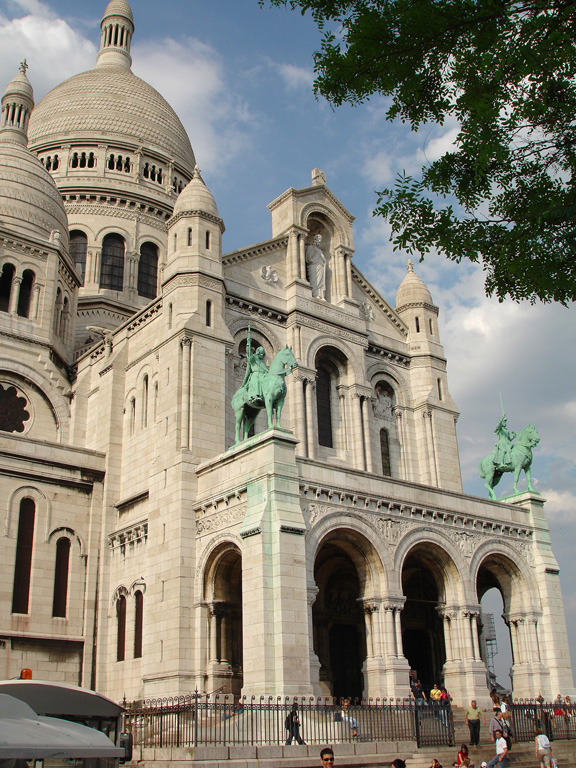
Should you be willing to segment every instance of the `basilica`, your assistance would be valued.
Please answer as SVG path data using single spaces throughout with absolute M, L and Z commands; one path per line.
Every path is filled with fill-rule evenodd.
M 493 587 L 501 592 L 513 653 L 512 677 L 515 697 L 574 693 L 557 563 L 552 552 L 542 496 L 528 491 L 503 502 L 463 494 L 456 433 L 458 409 L 451 397 L 434 299 L 410 263 L 391 307 L 354 265 L 353 215 L 338 200 L 320 169 L 313 169 L 309 187 L 280 189 L 270 205 L 271 238 L 228 253 L 221 249 L 225 223 L 199 169 L 187 132 L 163 96 L 131 72 L 132 10 L 127 0 L 110 0 L 102 19 L 100 48 L 94 68 L 60 84 L 35 105 L 25 63 L 4 90 L 0 127 L 0 430 L 1 518 L 0 665 L 7 679 L 29 668 L 34 678 L 84 685 L 118 700 L 218 691 L 244 695 L 385 697 L 409 695 L 409 670 L 414 668 L 426 687 L 443 682 L 457 704 L 487 697 L 487 658 L 480 600 Z M 286 402 L 268 417 L 265 407 L 265 381 L 281 364 Z M 238 425 L 231 399 L 244 386 L 251 418 Z

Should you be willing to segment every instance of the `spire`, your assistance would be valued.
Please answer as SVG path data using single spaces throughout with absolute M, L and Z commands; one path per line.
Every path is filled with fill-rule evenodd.
M 26 60 L 20 63 L 19 73 L 8 85 L 2 99 L 2 109 L 0 123 L 0 139 L 17 142 L 26 146 L 28 141 L 27 134 L 29 118 L 34 105 L 33 89 L 26 75 L 26 71 L 28 67 Z
M 97 65 L 119 66 L 130 68 L 132 60 L 130 54 L 131 39 L 134 32 L 134 25 L 132 11 L 127 0 L 110 0 L 101 22 L 101 44 L 97 59 Z

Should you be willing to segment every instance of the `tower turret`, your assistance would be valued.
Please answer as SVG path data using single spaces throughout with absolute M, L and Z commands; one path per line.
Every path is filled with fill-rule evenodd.
M 122 66 L 129 69 L 132 62 L 130 52 L 131 39 L 134 32 L 134 25 L 132 11 L 127 0 L 111 0 L 107 7 L 101 22 L 101 44 L 97 60 L 97 66 Z

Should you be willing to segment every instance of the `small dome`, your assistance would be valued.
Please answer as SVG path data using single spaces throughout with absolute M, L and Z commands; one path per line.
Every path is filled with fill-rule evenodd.
M 111 0 L 108 5 L 104 13 L 104 19 L 110 16 L 120 16 L 129 20 L 133 23 L 134 20 L 131 8 L 129 4 L 126 0 Z
M 0 224 L 17 233 L 27 234 L 36 239 L 47 241 L 53 229 L 59 232 L 64 249 L 68 251 L 68 223 L 62 198 L 51 176 L 36 156 L 31 153 L 25 145 L 11 141 L 3 141 L 0 133 Z
M 399 287 L 396 296 L 396 310 L 400 309 L 408 304 L 426 304 L 433 305 L 433 301 L 429 290 L 423 280 L 414 273 L 412 261 L 409 261 L 407 267 L 407 273 Z
M 200 174 L 197 164 L 194 169 L 193 176 L 189 183 L 180 194 L 175 205 L 173 215 L 175 216 L 181 213 L 201 210 L 214 216 L 219 217 L 218 209 L 214 198 L 212 194 L 206 186 Z
M 27 136 L 28 118 L 34 103 L 32 87 L 26 75 L 27 64 L 23 61 L 19 73 L 9 84 L 2 99 L 2 112 L 0 130 L 0 224 L 14 233 L 16 237 L 20 234 L 30 236 L 37 240 L 48 241 L 53 231 L 58 231 L 66 251 L 68 250 L 68 223 L 62 198 L 52 178 L 40 161 L 27 147 Z

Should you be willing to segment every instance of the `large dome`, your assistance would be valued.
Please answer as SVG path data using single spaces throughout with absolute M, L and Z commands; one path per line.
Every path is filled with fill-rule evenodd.
M 45 145 L 52 145 L 56 142 L 69 143 L 71 139 L 82 141 L 87 140 L 110 144 L 130 145 L 155 151 L 179 164 L 191 175 L 195 164 L 194 154 L 185 129 L 174 111 L 163 97 L 151 86 L 135 75 L 126 66 L 100 66 L 70 78 L 49 92 L 34 109 L 29 125 L 29 142 L 31 149 L 38 151 Z

